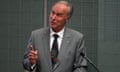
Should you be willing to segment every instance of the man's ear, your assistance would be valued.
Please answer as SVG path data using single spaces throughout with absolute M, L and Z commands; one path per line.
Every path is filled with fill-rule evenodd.
M 66 18 L 66 22 L 68 22 L 70 18 L 70 16 L 67 16 Z

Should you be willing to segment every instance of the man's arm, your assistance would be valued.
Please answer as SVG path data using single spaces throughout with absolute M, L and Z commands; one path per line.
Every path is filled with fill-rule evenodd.
M 23 66 L 25 70 L 31 71 L 35 69 L 36 63 L 38 58 L 38 54 L 37 50 L 35 50 L 34 46 L 33 48 L 32 38 L 30 37 L 26 50 L 26 51 L 24 55 L 23 62 Z
M 30 71 L 31 64 L 30 64 L 28 56 L 29 51 L 28 47 L 26 51 L 27 52 L 25 52 L 22 64 L 23 64 L 24 69 Z
M 87 72 L 87 62 L 81 55 L 81 53 L 85 53 L 84 54 L 86 53 L 84 44 L 85 44 L 83 39 L 84 38 L 80 39 L 77 45 L 77 48 L 75 57 L 74 68 L 73 72 Z

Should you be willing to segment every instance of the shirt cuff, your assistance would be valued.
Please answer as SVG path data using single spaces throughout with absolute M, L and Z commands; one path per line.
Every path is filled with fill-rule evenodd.
M 33 64 L 31 67 L 32 71 L 34 69 L 36 64 Z

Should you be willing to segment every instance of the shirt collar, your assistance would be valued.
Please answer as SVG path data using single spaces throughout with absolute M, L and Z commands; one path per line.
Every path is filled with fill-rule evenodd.
M 52 38 L 53 34 L 58 34 L 60 38 L 63 38 L 63 33 L 64 35 L 65 26 L 62 30 L 56 33 L 50 28 L 50 35 Z

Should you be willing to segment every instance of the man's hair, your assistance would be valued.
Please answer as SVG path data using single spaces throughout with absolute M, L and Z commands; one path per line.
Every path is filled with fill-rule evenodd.
M 71 17 L 73 13 L 73 5 L 67 1 L 65 0 L 61 0 L 57 2 L 53 5 L 58 4 L 65 4 L 68 8 L 68 13 L 69 17 Z

